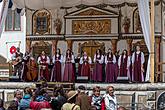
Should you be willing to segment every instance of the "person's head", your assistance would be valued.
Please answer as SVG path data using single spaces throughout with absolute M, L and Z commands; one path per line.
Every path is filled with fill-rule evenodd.
M 68 48 L 66 53 L 68 54 L 71 54 L 71 50 L 69 49 Z
M 57 48 L 56 53 L 57 54 L 61 54 L 61 52 L 59 48 Z
M 78 91 L 81 93 L 85 93 L 86 88 L 84 87 L 86 86 L 81 85 L 78 87 Z
M 26 51 L 25 53 L 25 57 L 26 56 L 31 53 L 28 51 Z
M 121 106 L 116 110 L 126 110 L 126 108 Z
M 63 86 L 58 86 L 60 87 L 55 87 L 54 90 L 54 95 L 56 98 L 59 94 L 60 95 L 65 97 L 65 92 L 64 94 Z
M 112 53 L 112 49 L 110 47 L 108 50 L 108 53 Z
M 128 55 L 126 54 L 128 53 L 126 49 L 124 49 L 122 54 L 124 55 Z
M 114 94 L 114 87 L 112 86 L 108 86 L 107 89 L 107 93 L 111 96 L 115 95 Z
M 41 51 L 43 52 L 40 54 L 45 55 L 45 51 Z
M 85 56 L 87 56 L 87 52 L 85 50 L 83 54 Z
M 30 94 L 28 95 L 32 96 L 32 89 L 30 87 L 26 87 L 24 90 L 25 95 L 26 94 Z
M 17 52 L 20 52 L 20 48 L 18 47 L 16 48 Z
M 136 51 L 140 51 L 140 46 L 138 44 L 136 47 Z
M 68 92 L 67 95 L 68 99 L 66 100 L 70 103 L 75 103 L 76 102 L 76 98 L 78 94 L 78 92 L 73 90 L 72 90 Z
M 22 92 L 20 90 L 16 90 L 14 93 L 14 97 L 18 99 L 19 100 L 23 99 L 22 98 Z
M 93 88 L 93 94 L 96 96 L 100 96 L 100 88 L 101 87 L 97 86 Z
M 101 50 L 99 49 L 97 49 L 96 52 L 96 54 L 101 54 Z

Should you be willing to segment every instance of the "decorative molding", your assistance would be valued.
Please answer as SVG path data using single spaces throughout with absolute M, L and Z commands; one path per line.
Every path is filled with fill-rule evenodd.
M 88 39 L 95 40 L 107 40 L 114 39 L 118 39 L 118 34 L 107 34 L 105 35 L 65 35 L 65 39 L 68 40 L 66 39 L 77 40 L 90 40 Z
M 64 35 L 55 35 L 51 34 L 53 35 L 27 35 L 26 38 L 28 40 L 34 41 L 39 40 L 59 40 L 64 39 Z
M 156 108 L 156 102 L 154 101 L 147 101 L 147 106 L 148 106 L 150 110 L 155 110 Z M 160 108 L 160 110 L 161 110 L 161 109 Z M 162 108 L 162 110 L 163 110 L 163 109 Z
M 144 39 L 144 35 L 141 33 L 128 33 L 130 34 L 126 33 L 127 34 L 124 33 L 120 33 L 119 38 L 120 39 Z M 163 36 L 159 33 L 155 33 L 155 37 L 160 37 Z
M 67 14 L 63 17 L 66 19 L 81 18 L 83 19 L 88 18 L 118 18 L 119 15 L 118 12 L 112 10 L 102 9 L 94 7 L 88 7 L 86 8 L 77 10 Z
M 105 15 L 118 15 L 118 12 L 116 12 L 112 10 L 102 9 L 96 7 L 90 6 L 92 7 L 89 7 L 82 9 L 77 10 L 67 14 L 66 16 L 93 16 L 98 15 L 96 16 L 100 15 L 98 16 Z
M 106 13 L 104 13 L 101 11 L 95 10 L 93 9 L 89 9 L 89 10 L 84 11 L 77 14 L 79 16 L 85 16 L 88 15 L 86 16 L 97 15 L 106 15 Z
M 151 92 L 151 91 L 147 93 L 147 100 L 150 101 L 156 100 L 156 92 L 155 91 Z

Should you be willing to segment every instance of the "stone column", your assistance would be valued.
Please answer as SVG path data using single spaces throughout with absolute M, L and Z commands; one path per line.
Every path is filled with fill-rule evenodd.
M 73 41 L 71 40 L 67 40 L 67 45 L 68 49 L 72 50 Z
M 132 45 L 132 43 L 133 39 L 127 39 L 127 44 L 128 46 L 127 47 L 128 55 L 131 55 Z
M 112 51 L 114 55 L 117 51 L 117 44 L 118 40 L 116 39 L 112 39 L 111 41 L 112 47 Z
M 155 59 L 157 67 L 156 65 L 156 72 L 161 71 L 160 68 L 162 67 L 159 67 L 163 65 L 157 65 L 160 61 L 160 48 L 161 38 L 155 38 L 156 47 L 154 48 L 156 48 L 155 51 L 156 58 L 155 56 L 156 59 Z M 159 73 L 161 74 L 156 77 L 159 78 L 155 80 L 157 81 L 159 81 L 157 82 L 162 81 L 162 73 Z
M 28 39 L 26 39 L 26 51 L 30 52 L 31 50 L 31 41 Z
M 58 40 L 52 40 L 52 54 L 55 54 L 57 47 Z

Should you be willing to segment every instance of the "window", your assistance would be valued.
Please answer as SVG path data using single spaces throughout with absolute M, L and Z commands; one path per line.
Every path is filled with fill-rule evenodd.
M 21 17 L 19 13 L 17 13 L 17 10 L 11 10 L 9 7 L 7 16 L 6 21 L 5 30 L 8 31 L 20 31 L 21 29 Z

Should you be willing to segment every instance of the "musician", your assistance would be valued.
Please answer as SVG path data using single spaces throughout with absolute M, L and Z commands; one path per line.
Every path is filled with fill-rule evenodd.
M 100 49 L 98 49 L 97 51 L 96 49 L 96 54 L 94 56 L 94 62 L 95 64 L 94 69 L 93 76 L 92 76 L 94 81 L 99 82 L 97 81 L 101 82 L 102 80 L 103 73 L 103 69 L 104 57 Z
M 30 58 L 30 53 L 27 51 L 26 51 L 24 56 L 23 59 L 23 69 L 22 67 L 23 72 L 21 76 L 21 78 L 23 81 L 27 81 L 27 76 L 28 68 L 27 64 Z
M 130 63 L 131 59 L 130 61 L 130 56 L 128 56 L 128 53 L 126 49 L 124 49 L 122 53 L 122 56 L 121 54 L 118 61 L 119 71 L 119 76 L 124 77 L 128 77 L 130 79 L 131 78 L 130 75 L 130 70 L 129 72 L 131 61 Z
M 23 65 L 22 72 L 23 70 L 22 76 L 23 77 L 21 77 L 23 81 L 32 81 L 37 80 L 37 74 L 38 70 L 37 72 L 37 66 L 35 61 L 30 52 L 26 51 L 24 56 L 23 59 Z
M 82 66 L 81 65 L 81 69 L 80 73 L 81 71 L 80 75 L 83 76 L 88 76 L 89 79 L 90 77 L 90 64 L 92 63 L 91 59 L 92 58 L 88 56 L 86 52 L 84 52 L 82 57 L 80 58 L 80 62 L 79 62 Z
M 56 81 L 60 82 L 62 78 L 60 77 L 62 77 L 61 72 L 61 64 L 63 61 L 63 54 L 62 56 L 59 48 L 56 50 L 56 52 L 52 59 L 53 59 L 53 62 L 54 66 L 52 71 L 51 80 L 52 81 Z
M 68 82 L 69 81 L 74 82 L 75 78 L 74 73 L 73 63 L 75 63 L 74 57 L 71 50 L 69 48 L 66 53 L 66 56 L 64 57 L 65 67 L 64 68 L 64 72 L 63 81 L 67 81 Z
M 44 51 L 43 50 L 40 56 L 39 55 L 37 62 L 39 65 L 39 79 L 38 77 L 39 81 L 41 77 L 41 79 L 47 79 L 45 80 L 49 81 L 49 75 L 48 64 L 50 64 L 50 60 L 48 56 L 46 55 Z
M 115 68 L 116 58 L 114 54 L 113 54 L 111 49 L 109 47 L 107 55 L 105 57 L 106 71 L 106 82 L 115 82 L 116 77 L 115 79 L 116 76 L 115 73 L 116 66 Z
M 22 60 L 23 54 L 24 53 L 20 52 L 20 48 L 18 46 L 16 49 L 16 52 L 12 54 L 12 63 L 14 66 L 14 76 L 19 76 L 19 79 L 21 79 L 22 69 Z
M 140 46 L 136 46 L 136 51 L 133 53 L 132 58 L 132 70 L 133 72 L 132 77 L 132 81 L 137 82 L 143 82 L 144 80 L 144 66 L 143 68 L 145 60 L 144 55 L 144 53 L 140 50 Z

